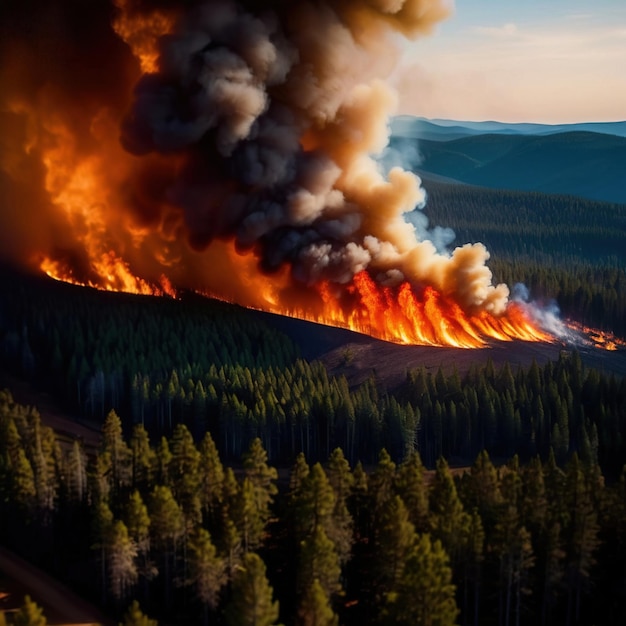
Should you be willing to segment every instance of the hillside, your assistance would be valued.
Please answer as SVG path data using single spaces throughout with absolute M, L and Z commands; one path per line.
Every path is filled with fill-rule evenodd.
M 414 159 L 408 164 L 418 173 L 429 173 L 484 187 L 574 195 L 590 199 L 626 204 L 626 181 L 623 174 L 626 161 L 626 138 L 589 132 L 569 132 L 543 136 L 498 134 L 468 136 L 446 141 L 421 140 L 392 137 L 390 147 L 402 153 L 409 149 L 418 151 L 419 159 Z

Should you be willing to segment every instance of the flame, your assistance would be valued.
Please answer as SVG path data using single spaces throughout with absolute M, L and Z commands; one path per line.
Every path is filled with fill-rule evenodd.
M 567 321 L 566 326 L 582 337 L 582 341 L 587 344 L 602 349 L 609 351 L 616 351 L 626 349 L 626 341 L 618 338 L 610 332 L 592 328 L 575 321 Z
M 324 324 L 345 328 L 394 343 L 416 345 L 450 346 L 462 348 L 477 348 L 485 345 L 488 339 L 511 341 L 515 339 L 529 341 L 553 341 L 553 337 L 536 326 L 522 305 L 511 303 L 503 316 L 494 316 L 482 310 L 474 315 L 465 313 L 456 303 L 429 286 L 419 290 L 406 282 L 397 287 L 385 287 L 376 283 L 366 271 L 361 271 L 347 286 L 339 287 L 323 282 L 317 288 L 322 305 L 321 310 L 314 312 L 298 309 L 288 310 L 288 315 Z
M 142 73 L 155 73 L 158 69 L 158 61 L 159 53 L 157 44 L 160 37 L 170 32 L 174 21 L 173 17 L 159 10 L 153 10 L 147 15 L 134 14 L 124 9 L 130 4 L 128 0 L 115 0 L 116 6 L 120 9 L 113 23 L 113 27 L 116 32 L 130 47 L 135 57 L 139 60 Z
M 490 339 L 508 341 L 553 342 L 554 338 L 536 326 L 523 304 L 511 302 L 503 315 L 497 317 L 481 310 L 474 315 L 465 313 L 457 304 L 431 287 L 419 290 L 405 282 L 397 287 L 384 287 L 375 282 L 366 271 L 359 272 L 348 285 L 334 285 L 325 281 L 308 288 L 309 294 L 303 298 L 307 306 L 301 307 L 283 303 L 284 294 L 289 290 L 290 279 L 288 269 L 282 269 L 278 276 L 249 275 L 249 280 L 255 284 L 260 301 L 253 306 L 272 313 L 286 315 L 308 321 L 347 329 L 398 344 L 444 346 L 463 348 L 477 348 L 485 346 Z M 76 278 L 70 268 L 48 257 L 41 264 L 41 270 L 54 279 L 104 290 L 150 295 L 166 295 L 176 297 L 177 292 L 167 277 L 162 276 L 160 285 L 152 284 L 132 275 L 128 264 L 111 252 L 92 260 L 91 268 L 97 279 L 84 282 Z M 198 290 L 204 296 L 224 299 L 222 295 Z M 244 259 L 248 269 L 254 267 L 253 259 Z

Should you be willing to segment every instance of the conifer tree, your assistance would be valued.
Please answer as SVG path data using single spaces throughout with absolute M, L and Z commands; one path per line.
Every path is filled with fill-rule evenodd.
M 184 516 L 169 487 L 157 484 L 152 491 L 149 503 L 149 509 L 151 524 L 152 544 L 161 551 L 163 558 L 163 568 L 162 572 L 165 589 L 166 605 L 170 600 L 171 580 L 170 569 L 177 547 L 178 542 L 185 532 Z
M 81 443 L 76 438 L 68 455 L 67 470 L 67 487 L 70 499 L 75 503 L 82 503 L 87 495 L 88 484 L 87 477 L 87 459 Z
M 44 615 L 42 608 L 27 595 L 26 594 L 22 605 L 13 616 L 13 622 L 14 626 L 47 626 L 47 620 Z
M 270 514 L 270 507 L 277 492 L 277 488 L 275 482 L 277 478 L 277 472 L 275 468 L 267 465 L 267 454 L 263 447 L 260 438 L 255 438 L 251 443 L 247 452 L 243 457 L 243 463 L 246 475 L 250 482 L 253 488 L 255 503 L 263 523 L 268 521 Z
M 242 539 L 243 547 L 245 552 L 256 549 L 262 544 L 265 527 L 265 522 L 262 516 L 262 512 L 258 507 L 258 493 L 249 477 L 245 477 L 240 487 L 236 504 L 232 512 L 232 518 Z
M 218 555 L 209 533 L 204 528 L 199 528 L 191 540 L 189 546 L 189 571 L 187 583 L 192 586 L 204 609 L 204 623 L 208 624 L 208 609 L 216 609 L 219 599 L 219 593 L 226 580 L 225 562 Z
M 430 497 L 430 526 L 434 537 L 441 540 L 453 563 L 459 558 L 466 542 L 470 520 L 458 495 L 455 483 L 447 462 L 441 457 L 437 462 L 435 474 L 431 488 Z
M 355 524 L 355 540 L 369 535 L 370 511 L 368 507 L 369 491 L 368 477 L 363 468 L 361 462 L 357 462 L 353 472 L 354 482 L 349 500 L 349 504 Z
M 149 618 L 141 612 L 140 606 L 137 600 L 133 600 L 124 616 L 124 621 L 118 625 L 121 626 L 158 626 L 158 622 Z
M 279 612 L 279 602 L 273 600 L 273 590 L 266 577 L 266 568 L 261 558 L 255 553 L 250 552 L 244 556 L 241 567 L 237 571 L 233 579 L 231 599 L 225 610 L 225 619 L 228 626 L 273 626 L 278 618 Z
M 107 548 L 109 581 L 111 591 L 114 597 L 118 601 L 126 596 L 131 586 L 134 585 L 138 577 L 135 559 L 137 555 L 137 549 L 135 544 L 129 536 L 128 531 L 124 522 L 120 520 L 116 520 L 112 525 L 109 535 L 108 547 Z
M 200 454 L 199 462 L 200 482 L 200 499 L 202 507 L 206 514 L 210 516 L 215 514 L 222 499 L 222 492 L 224 480 L 224 470 L 216 445 L 211 435 L 207 430 L 200 444 L 199 450 Z
M 424 532 L 428 530 L 428 492 L 424 478 L 424 467 L 418 452 L 416 451 L 409 455 L 405 461 L 398 468 L 396 478 L 396 491 L 402 499 L 408 513 L 410 521 L 418 532 Z
M 374 515 L 378 515 L 386 503 L 394 494 L 394 487 L 396 467 L 387 451 L 383 448 L 380 453 L 378 462 L 368 481 L 368 491 L 372 502 Z
M 128 530 L 129 536 L 136 546 L 138 554 L 138 571 L 144 578 L 146 582 L 153 578 L 157 572 L 155 567 L 149 556 L 150 548 L 150 520 L 147 507 L 144 503 L 139 492 L 135 489 L 129 499 L 125 512 L 125 522 Z
M 199 469 L 200 455 L 194 443 L 191 433 L 184 424 L 177 424 L 170 442 L 171 458 L 167 468 L 170 475 L 170 482 L 174 495 L 184 514 L 188 532 L 195 525 L 201 521 L 201 502 L 199 494 L 200 478 Z
M 111 485 L 116 491 L 125 486 L 130 485 L 132 477 L 132 454 L 126 443 L 123 436 L 121 420 L 113 409 L 106 416 L 102 429 L 102 441 L 101 452 L 107 454 L 110 460 L 111 474 Z
M 107 587 L 106 575 L 107 551 L 109 544 L 111 531 L 114 524 L 113 515 L 106 501 L 101 500 L 96 503 L 93 511 L 92 526 L 92 533 L 93 541 L 92 548 L 99 551 L 99 557 L 101 568 L 100 578 L 101 586 L 101 595 L 102 603 L 105 604 Z
M 464 503 L 469 510 L 476 508 L 486 531 L 490 533 L 495 525 L 502 499 L 499 477 L 487 451 L 483 450 L 478 455 L 469 473 L 464 474 L 462 483 Z
M 298 566 L 298 586 L 299 594 L 302 595 L 314 581 L 318 580 L 326 595 L 331 598 L 341 590 L 340 579 L 341 569 L 338 555 L 333 542 L 328 537 L 323 527 L 318 525 L 308 537 L 301 543 Z
M 387 596 L 386 622 L 395 626 L 453 626 L 456 622 L 458 611 L 455 598 L 455 588 L 452 582 L 452 573 L 447 555 L 439 540 L 432 542 L 429 534 L 422 534 L 407 556 L 406 566 L 396 589 Z
M 134 487 L 143 490 L 147 490 L 152 483 L 156 461 L 156 453 L 150 445 L 148 433 L 142 424 L 136 424 L 133 429 L 129 446 L 131 451 L 132 467 L 132 483 Z
M 375 521 L 374 536 L 374 561 L 375 583 L 378 594 L 382 597 L 395 588 L 403 573 L 406 561 L 411 549 L 417 538 L 414 526 L 410 521 L 408 512 L 400 496 L 393 496 L 385 505 Z
M 334 612 L 328 597 L 319 581 L 316 578 L 310 586 L 305 590 L 298 607 L 298 619 L 297 624 L 300 626 L 338 626 L 339 622 L 338 617 Z
M 289 488 L 290 500 L 293 501 L 297 496 L 302 486 L 303 482 L 309 474 L 310 470 L 303 452 L 301 452 L 297 455 L 293 466 L 291 470 Z
M 595 561 L 595 552 L 599 544 L 597 515 L 583 470 L 575 453 L 566 468 L 565 481 L 565 498 L 570 515 L 569 522 L 564 530 L 566 539 L 565 549 L 567 554 L 566 561 L 567 566 L 568 598 L 567 624 L 575 623 L 579 621 L 582 593 L 586 590 L 591 573 L 591 568 Z

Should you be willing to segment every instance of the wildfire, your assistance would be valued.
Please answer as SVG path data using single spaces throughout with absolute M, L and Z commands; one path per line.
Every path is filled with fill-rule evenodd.
M 444 346 L 463 348 L 476 348 L 484 346 L 489 338 L 504 341 L 518 340 L 552 342 L 554 338 L 536 326 L 522 305 L 514 302 L 509 304 L 504 315 L 496 317 L 482 310 L 474 315 L 467 314 L 453 301 L 428 286 L 419 291 L 406 282 L 395 288 L 380 286 L 365 271 L 361 271 L 347 286 L 336 286 L 324 281 L 312 289 L 318 293 L 317 301 L 308 301 L 309 306 L 300 308 L 281 304 L 275 288 L 277 281 L 260 275 L 256 279 L 263 301 L 262 310 L 313 322 L 347 329 L 398 344 Z M 148 295 L 176 297 L 176 290 L 164 275 L 160 285 L 155 285 L 132 275 L 127 263 L 111 252 L 104 255 L 91 266 L 99 280 L 79 281 L 70 270 L 57 261 L 47 258 L 41 263 L 41 270 L 54 279 L 108 291 L 118 291 Z
M 388 116 L 393 113 L 397 97 L 386 82 L 398 58 L 397 36 L 414 37 L 429 31 L 450 12 L 447 0 L 407 0 L 402 3 L 324 0 L 316 4 L 227 0 L 158 3 L 112 0 L 115 10 L 103 12 L 100 3 L 75 3 L 35 21 L 21 13 L 0 47 L 10 61 L 2 70 L 1 132 L 7 148 L 0 157 L 0 175 L 10 190 L 0 221 L 3 255 L 36 266 L 53 278 L 105 290 L 176 297 L 177 290 L 191 290 L 245 306 L 353 330 L 396 343 L 476 348 L 495 340 L 554 341 L 530 306 L 510 301 L 508 286 L 492 283 L 488 250 L 480 243 L 463 245 L 442 253 L 409 215 L 424 205 L 426 196 L 418 175 L 395 166 L 385 175 L 374 156 L 388 145 Z
M 163 275 L 158 286 L 133 275 L 129 268 L 128 264 L 118 257 L 112 250 L 107 253 L 103 253 L 99 259 L 93 260 L 92 270 L 98 278 L 90 280 L 82 280 L 74 276 L 72 270 L 59 261 L 46 257 L 40 264 L 40 269 L 52 279 L 82 286 L 86 286 L 105 291 L 120 292 L 147 295 L 177 297 L 177 292 L 167 277 Z

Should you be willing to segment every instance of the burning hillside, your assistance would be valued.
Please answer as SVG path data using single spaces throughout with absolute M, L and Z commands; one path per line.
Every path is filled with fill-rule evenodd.
M 126 0 L 84 2 L 80 0 L 28 1 L 3 8 L 3 138 L 2 173 L 8 190 L 0 219 L 3 249 L 10 258 L 42 269 L 54 277 L 106 289 L 146 293 L 174 293 L 173 285 L 253 307 L 346 327 L 399 343 L 478 347 L 488 339 L 551 340 L 524 305 L 510 302 L 507 285 L 493 285 L 486 248 L 478 243 L 442 253 L 405 218 L 425 202 L 425 194 L 416 175 L 396 167 L 384 175 L 373 156 L 383 150 L 388 140 L 387 118 L 394 108 L 395 96 L 383 81 L 395 66 L 398 36 L 410 38 L 429 33 L 451 10 L 446 0 L 328 0 L 313 2 Z

